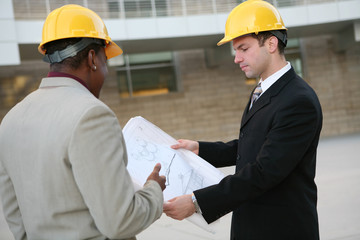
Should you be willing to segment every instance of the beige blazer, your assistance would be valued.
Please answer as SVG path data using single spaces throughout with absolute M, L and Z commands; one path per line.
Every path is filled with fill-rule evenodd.
M 127 154 L 121 128 L 115 115 L 106 105 L 96 98 L 84 87 L 72 78 L 44 78 L 38 90 L 30 94 L 7 114 L 0 125 L 0 193 L 7 222 L 16 239 L 127 239 L 132 238 L 160 217 L 162 213 L 163 196 L 160 186 L 154 181 L 147 182 L 142 190 L 135 192 L 127 168 Z

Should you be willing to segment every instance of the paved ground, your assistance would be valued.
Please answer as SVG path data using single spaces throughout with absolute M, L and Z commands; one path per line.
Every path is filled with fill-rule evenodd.
M 322 240 L 360 240 L 360 158 L 357 151 L 360 150 L 360 134 L 356 134 L 325 139 L 321 139 L 318 150 L 318 160 L 316 181 L 318 186 L 319 192 L 318 210 L 319 214 L 320 234 Z M 186 220 L 179 222 L 171 219 L 164 215 L 156 222 L 138 236 L 138 240 L 150 240 L 154 239 L 161 240 L 206 240 L 218 240 L 229 239 L 229 234 L 231 215 L 230 213 L 221 219 L 218 225 L 216 234 L 209 233 L 203 230 Z M 3 217 L 2 210 L 0 208 L 0 240 L 14 240 L 9 230 Z M 224 174 L 229 174 L 233 173 L 233 168 L 223 168 Z

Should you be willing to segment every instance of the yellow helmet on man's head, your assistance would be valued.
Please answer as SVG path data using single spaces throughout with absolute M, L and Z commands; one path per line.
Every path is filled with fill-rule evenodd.
M 105 40 L 105 52 L 108 59 L 116 56 L 122 54 L 122 50 L 118 45 L 114 43 L 108 35 L 107 29 L 103 21 L 96 13 L 89 9 L 75 4 L 69 4 L 54 10 L 48 16 L 44 23 L 42 35 L 42 41 L 38 48 L 39 52 L 44 55 L 46 54 L 45 44 L 57 40 L 71 38 L 84 38 Z
M 224 38 L 217 43 L 218 46 L 231 41 L 236 38 L 245 35 L 253 33 L 257 34 L 264 31 L 287 30 L 279 13 L 277 9 L 269 3 L 261 0 L 249 0 L 240 4 L 231 11 L 227 19 L 225 27 L 225 34 Z

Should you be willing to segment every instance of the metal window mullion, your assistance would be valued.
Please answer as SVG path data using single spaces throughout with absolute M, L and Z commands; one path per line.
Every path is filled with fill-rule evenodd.
M 31 16 L 31 12 L 29 0 L 26 0 L 26 13 L 29 18 L 33 17 Z M 14 7 L 15 9 L 15 6 Z
M 213 14 L 217 14 L 217 11 L 216 0 L 212 0 L 212 4 Z
M 133 95 L 133 91 L 132 82 L 131 73 L 129 60 L 129 56 L 127 53 L 125 56 L 126 69 L 127 79 L 129 91 L 129 96 L 132 97 Z
M 274 7 L 277 8 L 278 8 L 278 5 L 277 0 L 274 0 L 273 3 Z
M 118 0 L 120 1 L 119 5 L 120 3 L 120 16 L 121 14 L 120 18 L 125 19 L 126 18 L 125 7 L 124 0 Z
M 117 3 L 118 1 L 118 17 L 119 19 L 122 18 L 122 13 L 121 8 L 122 8 L 121 4 L 122 0 L 118 0 Z
M 167 16 L 172 16 L 172 11 L 173 13 L 172 9 L 172 6 L 170 0 L 166 0 L 166 8 Z
M 49 0 L 46 0 L 45 3 L 47 15 L 49 15 L 51 11 L 50 3 Z
M 187 16 L 187 11 L 186 0 L 182 0 L 182 4 L 183 16 Z
M 156 7 L 155 2 L 155 0 L 151 0 L 151 7 L 152 13 L 152 17 L 156 17 L 157 15 Z

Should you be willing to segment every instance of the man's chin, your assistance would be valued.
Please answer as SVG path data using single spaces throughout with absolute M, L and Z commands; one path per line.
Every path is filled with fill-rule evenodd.
M 250 79 L 256 78 L 257 77 L 252 74 L 248 72 L 244 72 L 247 78 Z

